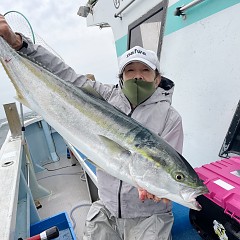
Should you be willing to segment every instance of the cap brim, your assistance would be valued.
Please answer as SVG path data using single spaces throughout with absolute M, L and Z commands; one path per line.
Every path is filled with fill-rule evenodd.
M 131 58 L 133 59 L 129 59 L 119 70 L 120 70 L 120 74 L 122 74 L 124 70 L 127 65 L 133 62 L 139 62 L 144 64 L 151 68 L 152 70 L 156 70 L 157 67 L 149 61 L 145 59 L 139 58 Z

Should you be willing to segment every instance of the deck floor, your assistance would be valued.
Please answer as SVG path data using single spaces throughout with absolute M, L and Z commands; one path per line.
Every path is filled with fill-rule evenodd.
M 90 202 L 89 194 L 88 192 L 86 183 L 84 179 L 85 177 L 82 169 L 80 165 L 72 166 L 71 161 L 65 157 L 61 157 L 60 161 L 45 165 L 46 170 L 43 171 L 36 174 L 37 179 L 39 184 L 51 192 L 51 194 L 39 200 L 42 206 L 38 211 L 41 219 L 44 219 L 60 213 L 61 212 L 67 212 L 69 217 L 72 222 L 77 239 L 82 239 L 83 229 L 86 216 L 90 206 L 80 206 L 83 204 L 89 204 Z M 74 207 L 79 206 L 78 209 Z M 72 217 L 70 216 L 72 211 Z

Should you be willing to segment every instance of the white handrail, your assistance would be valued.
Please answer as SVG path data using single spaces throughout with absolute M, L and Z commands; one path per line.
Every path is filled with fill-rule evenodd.
M 174 14 L 176 16 L 185 15 L 184 11 L 185 11 L 190 8 L 206 0 L 195 0 L 181 7 L 176 8 L 176 10 Z
M 133 0 L 130 2 L 117 13 L 114 14 L 114 15 L 115 18 L 120 17 L 118 18 L 122 19 L 121 14 L 124 10 L 125 10 L 134 2 L 136 1 L 134 0 Z

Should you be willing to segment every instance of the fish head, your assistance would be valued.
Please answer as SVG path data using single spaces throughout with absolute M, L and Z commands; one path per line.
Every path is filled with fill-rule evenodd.
M 201 210 L 201 205 L 195 199 L 200 195 L 205 194 L 209 192 L 206 186 L 203 182 L 199 177 L 191 165 L 185 159 L 182 155 L 175 151 L 171 154 L 166 156 L 164 160 L 159 161 L 159 156 L 156 158 L 152 157 L 165 171 L 167 176 L 166 177 L 168 182 L 167 185 L 167 189 L 169 189 L 169 193 L 164 195 L 169 195 L 173 201 L 180 203 L 185 206 L 195 210 Z
M 137 186 L 145 189 L 149 192 L 160 198 L 166 198 L 178 203 L 189 208 L 197 210 L 201 210 L 200 204 L 196 201 L 196 197 L 203 194 L 205 194 L 209 191 L 190 164 L 185 160 L 183 156 L 173 149 L 169 147 L 167 150 L 162 148 L 158 149 L 157 147 L 152 148 L 142 148 L 141 153 L 136 156 L 138 159 L 134 167 L 133 165 L 131 169 L 131 174 L 135 181 Z

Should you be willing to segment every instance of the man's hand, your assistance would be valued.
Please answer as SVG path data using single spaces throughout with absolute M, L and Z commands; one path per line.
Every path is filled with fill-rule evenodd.
M 154 195 L 148 192 L 144 189 L 138 188 L 139 198 L 142 202 L 143 201 L 147 199 L 151 199 L 156 202 L 158 202 L 162 201 L 166 204 L 168 204 L 170 200 L 166 199 L 167 198 L 162 198 L 162 199 L 157 197 Z
M 3 15 L 0 14 L 0 36 L 4 38 L 8 43 L 10 46 L 16 50 L 19 50 L 22 46 L 22 39 L 20 35 L 19 34 L 15 34 L 10 27 L 6 21 Z

